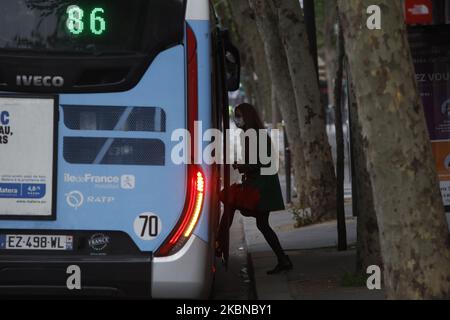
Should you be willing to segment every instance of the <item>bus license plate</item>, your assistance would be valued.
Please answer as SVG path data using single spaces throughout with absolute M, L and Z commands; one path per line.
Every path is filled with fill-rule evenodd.
M 69 251 L 73 250 L 73 236 L 44 235 L 0 235 L 0 249 L 5 250 L 44 250 L 65 251 Z

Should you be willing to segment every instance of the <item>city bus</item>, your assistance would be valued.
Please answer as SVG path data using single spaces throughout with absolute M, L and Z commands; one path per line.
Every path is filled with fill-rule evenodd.
M 239 88 L 239 57 L 226 32 L 219 27 L 211 3 L 207 0 L 3 0 L 0 15 L 0 294 L 5 295 L 33 295 L 104 296 L 195 299 L 209 297 L 214 276 L 214 234 L 221 209 L 218 197 L 220 186 L 227 178 L 227 170 L 218 164 L 176 164 L 171 160 L 172 132 L 185 128 L 195 139 L 194 122 L 201 121 L 203 128 L 227 129 L 228 117 L 227 91 Z

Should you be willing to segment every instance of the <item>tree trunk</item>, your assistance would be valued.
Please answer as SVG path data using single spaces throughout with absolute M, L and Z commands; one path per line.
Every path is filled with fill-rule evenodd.
M 309 182 L 306 175 L 304 157 L 302 147 L 302 139 L 299 128 L 299 122 L 294 94 L 286 57 L 281 41 L 277 27 L 277 22 L 274 11 L 265 0 L 248 0 L 250 5 L 254 12 L 259 32 L 264 44 L 267 61 L 273 85 L 278 95 L 279 107 L 283 118 L 286 124 L 287 135 L 291 145 L 294 167 L 296 185 L 299 194 L 300 206 L 304 208 L 310 208 L 309 197 L 307 198 Z
M 336 179 L 331 150 L 326 132 L 325 112 L 322 106 L 315 61 L 311 52 L 303 13 L 298 0 L 265 0 L 271 1 L 276 9 L 279 31 L 286 54 L 295 97 L 303 145 L 303 151 L 308 183 L 308 194 L 313 218 L 318 221 L 324 218 L 336 218 Z
M 376 3 L 382 8 L 382 30 L 369 30 L 366 26 L 367 15 L 365 10 L 374 2 L 370 0 L 338 0 L 340 15 L 344 30 L 346 47 L 351 73 L 354 81 L 367 164 L 373 191 L 375 208 L 380 231 L 380 243 L 383 260 L 386 291 L 389 299 L 417 299 L 450 298 L 450 265 L 449 234 L 425 120 L 423 108 L 417 89 L 414 70 L 403 18 L 402 2 L 389 0 L 380 0 Z
M 242 87 L 245 93 L 246 99 L 247 102 L 251 104 L 255 104 L 258 100 L 256 85 L 253 80 L 252 77 L 252 71 L 249 63 L 253 64 L 253 62 L 250 62 L 246 61 L 244 62 L 246 66 L 241 68 L 241 79 Z M 259 114 L 261 114 L 261 110 L 257 109 Z
M 282 121 L 282 119 L 279 108 L 279 104 L 277 94 L 277 92 L 274 85 L 272 85 L 272 127 L 274 128 L 278 128 L 278 126 Z
M 345 174 L 345 151 L 344 136 L 342 116 L 342 106 L 343 102 L 342 96 L 344 69 L 344 60 L 345 52 L 343 40 L 342 30 L 340 30 L 338 39 L 337 52 L 337 68 L 334 93 L 335 91 L 335 116 L 336 138 L 336 158 L 337 188 L 337 209 L 338 247 L 339 252 L 347 250 L 346 218 L 345 215 L 345 196 L 344 192 Z
M 265 120 L 270 120 L 272 112 L 272 84 L 270 75 L 266 60 L 264 45 L 259 34 L 256 23 L 254 14 L 247 1 L 239 0 L 226 0 L 235 27 L 233 31 L 240 38 L 236 42 L 242 55 L 251 57 L 253 64 L 253 72 L 257 77 L 256 81 L 252 76 L 250 80 L 254 82 L 254 94 L 257 102 L 256 106 L 260 111 L 266 115 Z
M 353 84 L 350 89 L 349 110 L 351 131 L 352 165 L 354 172 L 352 179 L 352 187 L 353 211 L 357 216 L 357 272 L 360 274 L 365 274 L 368 267 L 374 265 L 382 267 L 383 266 L 380 249 L 378 224 L 373 201 L 372 186 L 369 173 L 366 167 L 366 160 L 365 151 L 363 147 L 364 142 L 358 113 L 359 111 L 354 91 Z
M 336 7 L 337 5 L 336 0 L 324 0 L 325 12 L 325 19 L 323 28 L 324 40 L 324 55 L 326 70 L 327 78 L 328 96 L 328 100 L 330 105 L 334 103 L 334 79 L 336 72 L 336 59 L 335 30 L 337 13 Z

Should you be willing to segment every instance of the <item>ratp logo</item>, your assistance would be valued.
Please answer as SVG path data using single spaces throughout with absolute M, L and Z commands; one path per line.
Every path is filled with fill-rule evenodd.
M 76 210 L 82 206 L 84 202 L 84 195 L 79 191 L 72 191 L 67 194 L 66 195 L 66 201 L 68 205 Z

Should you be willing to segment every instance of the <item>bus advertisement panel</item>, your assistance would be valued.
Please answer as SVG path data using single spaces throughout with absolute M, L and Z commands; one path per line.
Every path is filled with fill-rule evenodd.
M 56 106 L 54 98 L 20 98 L 12 96 L 0 97 L 0 140 L 2 156 L 0 160 L 0 216 L 32 216 L 49 217 L 53 215 L 53 194 L 55 161 L 54 142 L 56 130 L 55 115 Z

